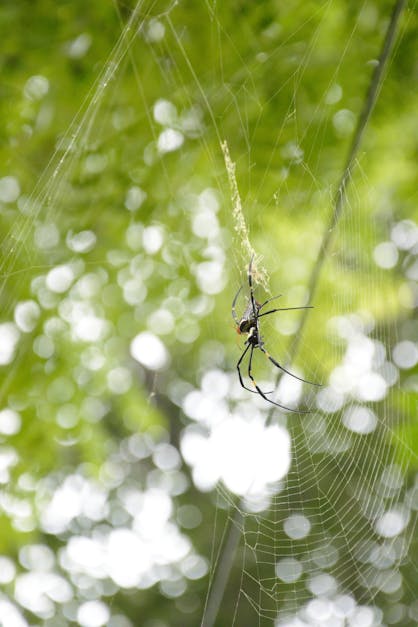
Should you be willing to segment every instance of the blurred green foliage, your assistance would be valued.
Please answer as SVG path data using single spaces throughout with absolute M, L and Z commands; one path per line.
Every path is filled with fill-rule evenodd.
M 10 409 L 22 423 L 10 429 L 0 419 L 1 447 L 0 553 L 14 564 L 14 575 L 2 579 L 4 598 L 15 604 L 27 622 L 3 624 L 179 626 L 200 624 L 209 576 L 180 576 L 171 562 L 150 584 L 123 586 L 101 574 L 82 575 L 70 567 L 67 551 L 73 537 L 101 537 L 136 520 L 126 504 L 130 491 L 166 490 L 173 504 L 169 519 L 192 544 L 191 555 L 204 555 L 212 575 L 222 532 L 234 509 L 222 491 L 202 492 L 193 485 L 191 468 L 184 462 L 157 462 L 161 443 L 178 449 L 186 428 L 194 423 L 184 404 L 190 393 L 201 389 L 205 374 L 213 370 L 226 372 L 233 387 L 238 351 L 229 306 L 248 265 L 234 228 L 229 187 L 220 142 L 228 140 L 252 242 L 270 276 L 271 294 L 283 293 L 283 307 L 309 302 L 305 289 L 315 265 L 355 126 L 392 9 L 391 2 L 323 2 L 131 3 L 4 0 L 0 8 L 1 52 L 0 116 L 1 310 L 4 324 L 16 320 L 19 336 L 7 359 L 11 328 L 2 326 L 1 410 Z M 373 410 L 379 427 L 367 434 L 351 433 L 342 422 L 343 410 L 363 403 L 350 390 L 334 411 L 315 400 L 315 390 L 305 389 L 304 402 L 318 410 L 311 416 L 278 416 L 292 435 L 292 469 L 265 513 L 245 514 L 243 538 L 216 625 L 271 625 L 279 613 L 295 614 L 314 594 L 305 581 L 319 569 L 333 574 L 345 594 L 380 609 L 373 624 L 417 624 L 413 530 L 416 514 L 418 433 L 416 427 L 418 359 L 405 366 L 392 353 L 401 341 L 412 351 L 418 340 L 415 312 L 418 301 L 417 241 L 406 247 L 392 233 L 397 224 L 417 224 L 415 165 L 417 96 L 414 89 L 416 16 L 406 8 L 389 68 L 360 152 L 348 200 L 319 279 L 313 315 L 309 316 L 295 364 L 309 379 L 327 384 L 346 358 L 350 340 L 337 330 L 350 323 L 361 337 L 383 346 L 395 377 L 380 398 L 366 397 L 364 405 Z M 360 540 L 377 547 L 376 517 L 389 508 L 407 508 L 409 525 L 400 538 L 411 540 L 409 553 L 394 552 L 404 580 L 398 588 L 371 583 L 373 574 L 385 568 L 361 558 Z M 106 493 L 105 513 L 88 515 L 88 502 L 61 528 L 44 521 L 55 491 L 74 475 L 84 480 L 80 495 L 90 481 Z M 73 590 L 60 601 L 44 590 L 45 608 L 32 606 L 23 593 L 22 574 L 37 571 L 23 551 L 30 545 L 47 547 L 54 557 L 54 570 Z M 129 350 L 134 337 L 147 330 L 162 339 L 170 357 L 163 369 L 148 367 Z M 285 363 L 289 342 L 299 329 L 294 317 L 265 320 L 266 344 L 281 363 Z M 283 520 L 296 509 L 313 516 L 315 531 L 297 546 L 283 532 Z M 273 582 L 275 560 L 292 555 L 304 564 L 306 577 L 289 584 Z M 267 409 L 251 409 L 249 395 L 231 387 L 223 402 L 226 407 L 264 413 Z M 399 258 L 387 269 L 376 263 L 376 246 L 393 241 Z M 90 623 L 79 607 L 100 599 L 108 609 L 104 622 Z M 339 559 L 320 568 L 313 556 L 333 541 Z M 396 491 L 381 482 L 386 467 L 402 468 L 402 482 Z M 18 304 L 35 302 L 34 321 L 19 322 Z M 51 271 L 64 267 L 72 273 L 67 288 Z M 195 217 L 208 206 L 216 207 L 201 227 Z M 158 101 L 164 104 L 162 123 L 155 110 Z M 164 141 L 181 142 L 164 149 Z M 266 379 L 272 374 L 257 364 Z

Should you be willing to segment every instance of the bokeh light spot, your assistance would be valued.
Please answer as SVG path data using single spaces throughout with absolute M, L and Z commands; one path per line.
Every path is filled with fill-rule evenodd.
M 10 203 L 15 202 L 18 198 L 20 194 L 20 186 L 18 181 L 16 177 L 11 176 L 7 176 L 0 179 L 0 202 Z
M 184 142 L 184 135 L 180 131 L 170 128 L 168 128 L 163 131 L 159 135 L 157 144 L 158 150 L 161 154 L 172 152 L 180 148 Z
M 387 511 L 376 521 L 375 528 L 377 533 L 383 537 L 390 538 L 397 536 L 404 530 L 408 523 L 409 519 L 409 515 L 406 510 L 394 508 Z
M 27 300 L 18 303 L 15 309 L 14 316 L 16 324 L 21 331 L 29 333 L 34 329 L 38 321 L 40 314 L 40 307 L 35 301 L 31 300 Z
M 15 353 L 16 346 L 18 342 L 20 334 L 17 327 L 13 323 L 7 322 L 0 325 L 0 365 L 5 365 L 9 363 L 13 360 Z
M 13 435 L 19 432 L 21 427 L 21 418 L 18 412 L 9 408 L 6 408 L 0 411 L 0 434 L 8 436 Z
M 100 627 L 107 624 L 109 620 L 110 614 L 109 608 L 102 601 L 94 600 L 92 601 L 87 601 L 80 606 L 77 613 L 77 618 L 78 622 L 81 627 Z
M 285 532 L 288 537 L 295 540 L 299 540 L 305 538 L 309 533 L 311 529 L 311 524 L 308 518 L 301 514 L 293 514 L 286 519 L 283 526 Z
M 290 557 L 288 558 L 284 558 L 277 562 L 275 569 L 277 575 L 279 579 L 285 583 L 292 583 L 298 580 L 301 576 L 303 572 L 303 566 L 301 562 L 294 558 Z
M 146 192 L 137 186 L 133 186 L 128 189 L 125 199 L 125 206 L 128 211 L 134 212 L 138 210 L 146 199 L 147 197 Z
M 414 367 L 418 362 L 418 349 L 417 344 L 409 340 L 405 340 L 396 344 L 393 350 L 393 359 L 396 365 L 400 368 L 404 369 L 408 369 Z
M 49 89 L 49 83 L 48 79 L 44 76 L 40 75 L 32 75 L 26 82 L 24 89 L 24 93 L 25 97 L 31 100 L 40 100 L 48 93 Z
M 54 292 L 58 293 L 62 293 L 68 290 L 74 279 L 74 273 L 72 269 L 69 265 L 61 265 L 53 268 L 47 275 L 46 280 L 46 284 L 49 289 Z
M 131 342 L 130 351 L 133 358 L 147 368 L 156 371 L 164 369 L 169 364 L 169 354 L 164 344 L 157 336 L 152 333 L 146 331 L 137 335 Z
M 376 264 L 380 267 L 384 269 L 390 269 L 396 266 L 399 256 L 397 247 L 391 242 L 382 242 L 376 246 L 373 252 L 373 256 Z
M 358 434 L 368 434 L 375 430 L 377 423 L 377 418 L 373 411 L 366 407 L 358 405 L 349 407 L 344 413 L 343 416 L 342 421 L 346 428 Z

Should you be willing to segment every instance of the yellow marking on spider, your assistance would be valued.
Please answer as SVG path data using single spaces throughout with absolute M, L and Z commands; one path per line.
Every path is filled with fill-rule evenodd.
M 255 388 L 256 386 L 257 388 L 257 385 L 255 381 L 256 380 L 252 380 L 252 382 Z
M 270 355 L 266 350 L 265 354 L 267 358 L 270 358 Z

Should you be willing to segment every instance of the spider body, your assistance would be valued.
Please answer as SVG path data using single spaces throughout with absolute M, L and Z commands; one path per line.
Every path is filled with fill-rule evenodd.
M 257 319 L 254 314 L 251 300 L 249 300 L 245 311 L 242 317 L 238 322 L 236 329 L 238 334 L 242 334 L 247 333 L 257 334 Z M 257 301 L 254 301 L 257 312 L 257 314 L 261 306 Z
M 270 403 L 288 411 L 295 411 L 271 400 L 266 395 L 272 392 L 265 392 L 259 387 L 254 378 L 252 371 L 252 363 L 254 350 L 257 348 L 262 351 L 266 358 L 282 371 L 299 380 L 314 385 L 318 384 L 307 381 L 290 372 L 271 356 L 264 347 L 264 343 L 261 337 L 259 325 L 259 319 L 263 316 L 280 311 L 312 308 L 311 306 L 301 307 L 281 308 L 277 308 L 264 312 L 260 313 L 263 308 L 270 302 L 280 297 L 280 294 L 261 303 L 255 300 L 252 274 L 253 255 L 249 263 L 248 272 L 249 296 L 246 308 L 241 318 L 237 317 L 235 306 L 242 287 L 236 293 L 232 303 L 232 316 L 236 324 L 236 329 L 238 334 L 247 334 L 247 338 L 245 342 L 245 348 L 236 365 L 240 383 L 243 388 L 253 393 L 257 393 Z M 255 389 L 248 388 L 244 382 L 241 371 L 241 363 L 249 350 L 248 368 L 247 372 L 252 384 Z M 302 411 L 298 410 L 302 413 L 308 413 Z

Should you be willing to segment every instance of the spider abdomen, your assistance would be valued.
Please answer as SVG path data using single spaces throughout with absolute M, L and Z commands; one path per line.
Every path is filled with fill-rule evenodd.
M 249 319 L 244 318 L 240 321 L 239 325 L 237 329 L 239 334 L 245 333 L 249 333 L 252 327 L 253 329 L 254 325 L 254 321 Z

